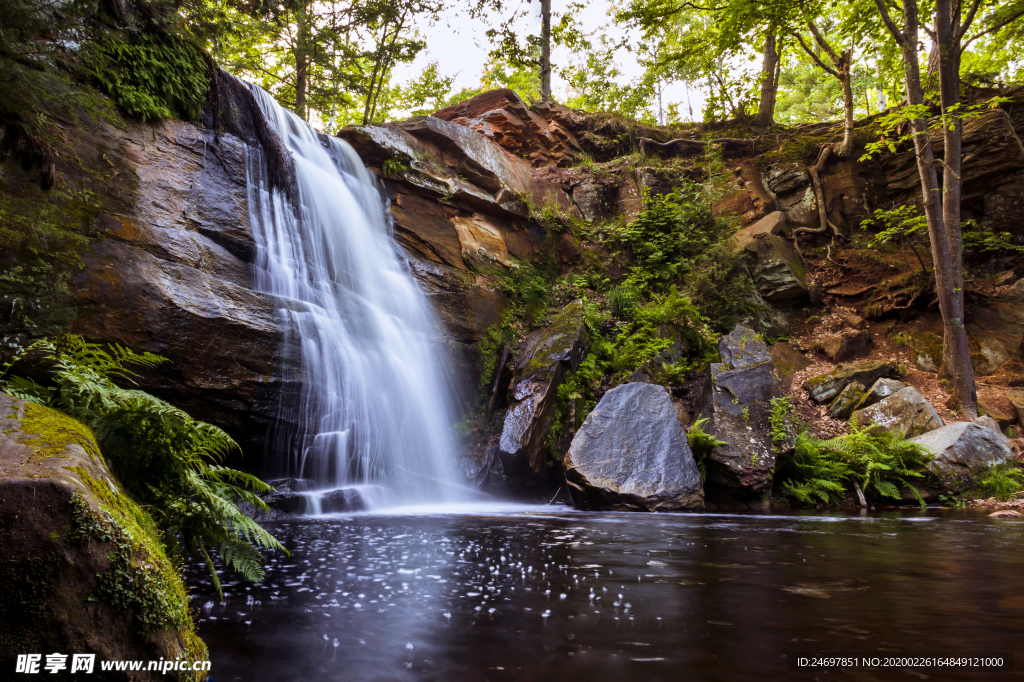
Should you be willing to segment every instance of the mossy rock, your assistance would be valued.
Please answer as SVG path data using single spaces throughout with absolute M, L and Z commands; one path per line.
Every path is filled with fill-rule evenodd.
M 12 670 L 18 653 L 34 652 L 95 653 L 98 660 L 208 659 L 207 649 L 197 635 L 180 569 L 167 556 L 152 518 L 124 494 L 118 481 L 109 472 L 89 427 L 57 411 L 0 394 L 0 416 L 6 428 L 0 438 L 0 543 L 5 549 L 0 561 L 0 623 L 0 666 Z M 105 679 L 158 679 L 159 674 L 125 675 Z M 182 680 L 198 678 L 189 673 L 176 673 Z

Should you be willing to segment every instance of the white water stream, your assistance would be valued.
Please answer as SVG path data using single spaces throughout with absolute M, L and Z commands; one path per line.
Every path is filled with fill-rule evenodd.
M 267 119 L 291 153 L 296 168 L 299 208 L 296 216 L 284 195 L 271 187 L 258 150 L 250 150 L 249 173 L 250 218 L 257 243 L 256 286 L 261 292 L 278 296 L 284 305 L 278 312 L 299 337 L 289 339 L 301 352 L 303 390 L 300 405 L 286 406 L 301 425 L 280 468 L 290 476 L 314 480 L 321 491 L 346 487 L 384 492 L 361 497 L 371 506 L 458 501 L 461 496 L 454 464 L 452 392 L 443 367 L 444 349 L 432 311 L 393 239 L 384 204 L 372 174 L 347 142 L 320 134 L 258 87 L 251 87 Z M 318 493 L 307 511 L 319 512 Z

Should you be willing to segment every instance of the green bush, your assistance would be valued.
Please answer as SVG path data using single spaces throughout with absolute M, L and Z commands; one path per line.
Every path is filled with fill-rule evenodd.
M 161 31 L 153 33 L 139 33 L 109 34 L 86 46 L 85 55 L 92 72 L 102 87 L 126 113 L 144 121 L 156 120 L 178 116 L 186 120 L 197 120 L 210 87 L 207 60 L 202 50 L 187 40 L 171 33 Z
M 631 252 L 633 266 L 622 287 L 634 290 L 641 298 L 653 292 L 664 292 L 675 285 L 715 327 L 724 328 L 729 317 L 750 310 L 753 284 L 743 265 L 742 257 L 729 251 L 728 244 L 734 230 L 728 222 L 714 217 L 700 185 L 687 181 L 670 194 L 653 196 L 645 189 L 646 211 L 631 222 L 615 231 L 615 240 L 620 247 Z
M 143 391 L 120 388 L 114 381 L 132 381 L 131 366 L 154 367 L 167 359 L 148 353 L 138 354 L 117 345 L 109 349 L 85 342 L 80 336 L 66 335 L 54 342 L 38 340 L 0 371 L 0 388 L 18 398 L 55 408 L 85 423 L 94 432 L 104 456 L 131 498 L 147 510 L 161 531 L 164 543 L 172 556 L 186 554 L 205 558 L 218 592 L 221 584 L 208 549 L 217 548 L 224 563 L 256 583 L 264 578 L 263 559 L 258 547 L 285 551 L 278 541 L 237 506 L 243 502 L 268 512 L 266 504 L 256 495 L 272 489 L 254 476 L 218 464 L 238 446 L 222 429 L 193 419 L 184 412 Z M 40 364 L 48 367 L 51 380 L 46 386 L 21 376 L 7 376 L 13 365 L 29 354 L 40 359 Z
M 993 497 L 1001 501 L 1007 501 L 1014 498 L 1019 491 L 1024 490 L 1024 471 L 1013 465 L 1000 464 L 992 467 L 980 478 L 976 487 L 973 492 L 976 496 L 984 498 Z
M 873 428 L 862 428 L 851 422 L 849 434 L 825 441 L 815 439 L 805 432 L 797 436 L 795 453 L 792 459 L 784 464 L 780 476 L 782 493 L 797 503 L 836 502 L 852 489 L 854 480 L 859 482 L 866 497 L 900 499 L 902 490 L 908 490 L 923 507 L 924 501 L 918 490 L 912 485 L 912 481 L 922 477 L 931 456 L 924 447 L 904 438 L 901 434 L 886 432 Z

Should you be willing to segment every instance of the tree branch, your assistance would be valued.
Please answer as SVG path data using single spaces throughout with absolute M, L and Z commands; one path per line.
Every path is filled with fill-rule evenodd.
M 1024 10 L 1012 14 L 1002 21 L 973 36 L 969 40 L 965 40 L 961 49 L 961 55 L 971 43 L 987 34 L 993 33 L 997 32 L 1023 15 L 1024 15 Z
M 878 9 L 883 22 L 886 27 L 894 38 L 897 44 L 902 47 L 905 43 L 907 39 L 894 22 L 883 0 L 874 0 Z
M 959 31 L 956 33 L 955 38 L 957 41 L 961 41 L 974 20 L 981 3 L 981 0 L 973 0 L 970 8 L 966 16 L 963 21 Z
M 825 39 L 820 32 L 818 28 L 813 21 L 808 21 L 806 24 L 812 35 L 817 43 L 828 55 L 837 69 L 842 67 L 842 62 L 840 58 L 831 46 Z
M 840 77 L 838 72 L 827 65 L 817 56 L 803 40 L 799 33 L 794 33 L 794 36 L 804 50 L 814 61 L 819 67 L 831 75 L 838 79 Z

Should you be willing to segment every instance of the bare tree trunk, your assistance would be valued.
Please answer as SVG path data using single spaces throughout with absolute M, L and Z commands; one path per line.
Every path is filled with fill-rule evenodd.
M 956 184 L 954 203 L 956 211 L 954 215 L 947 197 L 945 212 L 943 205 L 943 192 L 939 184 L 934 155 L 926 119 L 920 118 L 911 122 L 922 190 L 923 202 L 927 220 L 935 270 L 936 291 L 944 324 L 944 356 L 949 358 L 948 366 L 953 375 L 954 398 L 959 402 L 961 410 L 972 416 L 976 415 L 976 392 L 964 321 L 962 285 L 962 255 L 959 237 L 959 184 Z M 903 0 L 904 29 L 896 27 L 883 0 L 876 0 L 876 5 L 887 27 L 901 48 L 904 64 L 908 104 L 914 106 L 924 103 L 919 60 L 917 52 L 919 24 L 917 0 Z M 961 128 L 956 127 L 954 131 L 946 131 L 946 158 L 955 162 L 956 169 L 947 163 L 947 172 L 959 176 Z M 937 23 L 951 31 L 949 0 L 937 0 Z M 958 233 L 955 243 L 951 241 L 947 229 L 946 210 Z M 946 74 L 951 82 L 955 79 L 958 86 L 958 72 Z M 953 42 L 949 33 L 948 47 Z M 958 276 L 961 284 L 956 283 Z
M 550 58 L 551 26 L 551 0 L 541 0 L 542 27 L 541 44 L 541 96 L 542 100 L 547 100 L 551 98 L 551 67 Z
M 962 122 L 956 110 L 960 100 L 960 42 L 958 38 L 960 3 L 954 18 L 951 0 L 936 0 L 936 32 L 939 61 L 938 71 L 942 112 L 953 119 L 944 126 L 943 217 L 951 260 L 950 283 L 954 301 L 950 319 L 945 320 L 943 371 L 952 375 L 954 397 L 962 411 L 973 417 L 977 416 L 977 398 L 973 367 L 964 322 L 964 282 L 962 256 L 961 217 L 962 165 Z
M 305 3 L 300 3 L 297 14 L 297 42 L 295 52 L 296 68 L 294 112 L 301 118 L 305 120 L 307 116 L 306 105 L 306 95 L 308 79 L 308 28 Z
M 774 111 L 776 103 L 778 87 L 779 69 L 781 62 L 781 41 L 778 41 L 774 32 L 770 32 L 766 35 L 763 54 L 762 77 L 758 113 L 754 123 L 756 127 L 765 128 L 770 127 L 774 122 Z
M 844 138 L 836 152 L 839 157 L 846 159 L 852 155 L 854 142 L 854 112 L 855 104 L 852 86 L 852 77 L 849 60 L 847 60 L 844 68 L 839 69 L 840 81 L 843 89 L 844 105 Z

